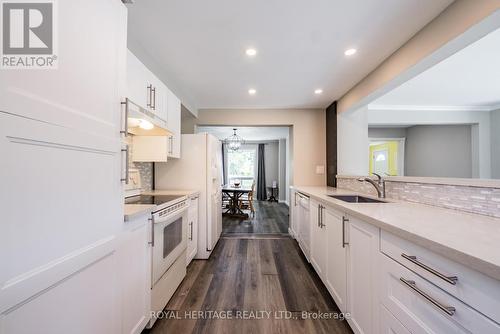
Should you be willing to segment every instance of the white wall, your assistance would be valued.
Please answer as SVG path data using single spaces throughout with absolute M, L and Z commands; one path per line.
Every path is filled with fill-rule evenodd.
M 496 179 L 500 179 L 500 109 L 491 112 L 491 120 L 490 124 L 491 128 L 491 150 L 492 178 Z
M 369 144 L 368 133 L 367 108 L 362 108 L 355 111 L 349 111 L 337 114 L 337 129 L 338 139 L 337 143 L 338 155 L 338 175 L 367 175 L 369 171 Z
M 282 138 L 279 142 L 279 200 L 284 201 L 288 203 L 287 198 L 287 193 L 286 189 L 290 189 L 287 184 L 288 182 L 287 173 L 287 140 Z

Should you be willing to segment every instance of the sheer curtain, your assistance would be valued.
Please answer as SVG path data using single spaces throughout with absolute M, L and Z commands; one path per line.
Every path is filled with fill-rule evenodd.
M 265 144 L 259 144 L 258 147 L 258 154 L 257 179 L 257 200 L 266 200 L 267 198 L 266 184 L 265 171 Z

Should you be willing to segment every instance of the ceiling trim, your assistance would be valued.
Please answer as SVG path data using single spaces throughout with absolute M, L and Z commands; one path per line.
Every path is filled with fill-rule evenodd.
M 480 106 L 464 106 L 442 105 L 438 106 L 422 105 L 387 105 L 369 104 L 367 108 L 369 110 L 377 110 L 412 111 L 490 111 L 500 109 L 500 105 Z

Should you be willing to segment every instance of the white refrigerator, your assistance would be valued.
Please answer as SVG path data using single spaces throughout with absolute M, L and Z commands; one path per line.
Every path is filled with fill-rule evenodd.
M 167 163 L 155 163 L 155 190 L 200 190 L 199 205 L 198 230 L 198 249 L 195 259 L 207 259 L 210 255 L 220 237 L 222 230 L 222 197 L 221 193 L 222 179 L 222 159 L 221 142 L 215 137 L 206 133 L 198 134 L 183 134 L 181 140 L 181 159 L 169 159 Z

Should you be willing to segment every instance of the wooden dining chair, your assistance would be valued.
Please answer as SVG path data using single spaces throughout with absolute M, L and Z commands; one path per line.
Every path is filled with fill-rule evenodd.
M 255 210 L 253 202 L 253 198 L 255 189 L 255 180 L 252 184 L 251 191 L 246 194 L 241 196 L 239 200 L 239 206 L 241 210 L 250 210 L 250 213 L 251 211 L 253 217 L 255 217 Z

